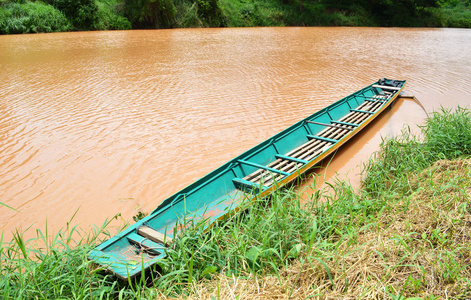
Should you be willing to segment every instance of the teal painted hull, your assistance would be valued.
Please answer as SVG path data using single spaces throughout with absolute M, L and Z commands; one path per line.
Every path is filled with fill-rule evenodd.
M 122 279 L 135 276 L 165 257 L 168 244 L 177 234 L 179 226 L 184 218 L 205 218 L 209 225 L 237 208 L 242 198 L 253 197 L 254 193 L 264 196 L 294 180 L 334 151 L 369 124 L 396 99 L 406 82 L 394 80 L 383 79 L 332 104 L 295 124 L 228 162 L 162 202 L 151 214 L 95 248 L 89 254 L 89 258 L 97 263 L 104 266 Z

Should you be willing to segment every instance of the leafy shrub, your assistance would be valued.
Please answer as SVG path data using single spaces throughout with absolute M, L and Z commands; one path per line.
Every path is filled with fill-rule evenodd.
M 176 10 L 175 19 L 175 27 L 180 28 L 188 28 L 203 27 L 203 23 L 198 16 L 198 5 L 190 0 L 176 0 L 175 3 Z
M 112 14 L 100 13 L 99 16 L 100 21 L 99 22 L 96 29 L 105 30 L 127 30 L 132 29 L 132 26 L 129 20 L 125 17 Z
M 220 27 L 225 25 L 225 21 L 221 10 L 218 3 L 218 0 L 194 0 L 198 7 L 198 14 L 205 24 L 211 27 Z
M 173 27 L 175 20 L 176 9 L 172 0 L 124 0 L 124 13 L 134 28 L 169 28 Z
M 438 0 L 438 5 L 442 7 L 453 7 L 459 4 L 460 2 L 460 0 Z
M 46 32 L 66 31 L 71 29 L 71 25 L 63 13 L 62 13 L 51 6 L 40 2 L 28 2 L 24 4 L 13 3 L 0 6 L 0 34 L 7 34 L 33 33 Z
M 449 5 L 441 8 L 433 8 L 429 10 L 430 14 L 433 15 L 434 19 L 438 21 L 436 27 L 444 27 L 467 28 L 471 28 L 471 10 L 468 6 L 471 1 L 464 1 L 453 7 Z
M 98 25 L 98 7 L 94 0 L 48 0 L 49 4 L 50 4 L 64 13 L 66 17 L 70 20 L 76 30 L 84 30 L 97 29 Z
M 131 22 L 127 18 L 123 16 L 122 5 L 118 4 L 117 1 L 109 0 L 106 0 L 97 2 L 98 10 L 98 22 L 95 29 L 104 30 L 125 30 L 132 29 Z

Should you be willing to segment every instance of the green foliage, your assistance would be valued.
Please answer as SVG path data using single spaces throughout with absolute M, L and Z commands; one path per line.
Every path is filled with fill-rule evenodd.
M 459 157 L 464 157 L 471 156 L 471 112 L 467 109 L 459 107 L 454 111 L 442 109 L 440 113 L 433 113 L 431 117 L 427 119 L 427 123 L 423 130 L 425 138 L 424 144 L 429 148 L 435 159 L 455 159 Z
M 134 214 L 133 219 L 136 223 L 137 222 L 146 217 L 147 215 L 147 214 L 140 211 L 135 215 Z
M 95 29 L 104 30 L 125 30 L 132 29 L 131 24 L 128 19 L 124 17 L 123 12 L 123 6 L 120 0 L 101 0 L 96 2 L 98 7 L 98 22 Z
M 124 13 L 134 28 L 172 28 L 175 22 L 176 9 L 172 0 L 124 0 Z
M 364 180 L 364 187 L 365 191 L 373 195 L 380 195 L 392 189 L 401 190 L 405 193 L 410 190 L 409 179 L 411 173 L 420 171 L 432 165 L 432 163 L 440 159 L 454 159 L 465 156 L 471 156 L 471 114 L 469 110 L 458 107 L 455 111 L 443 109 L 441 111 L 433 113 L 427 120 L 426 126 L 422 128 L 422 139 L 410 133 L 410 131 L 405 131 L 398 137 L 394 139 L 384 141 L 381 146 L 381 151 L 377 154 L 375 158 L 370 160 L 365 169 L 366 176 Z
M 0 34 L 36 33 L 43 32 L 49 32 L 66 31 L 71 29 L 71 26 L 64 14 L 49 5 L 39 2 L 28 2 L 24 4 L 15 3 L 5 4 L 0 7 Z
M 407 0 L 403 0 L 399 1 L 377 1 L 372 7 L 372 13 L 381 25 L 386 26 L 419 26 L 420 24 L 419 19 L 427 12 L 423 9 L 426 7 L 433 7 L 437 5 L 435 0 L 425 0 L 421 1 Z
M 454 7 L 458 5 L 462 2 L 464 2 L 465 1 L 457 0 L 438 0 L 438 5 L 442 7 Z
M 47 232 L 37 231 L 37 238 L 25 240 L 21 232 L 15 232 L 12 242 L 4 242 L 2 233 L 0 240 L 0 299 L 7 299 L 113 299 L 119 292 L 118 284 L 111 275 L 104 274 L 101 269 L 92 267 L 92 262 L 88 261 L 87 254 L 97 240 L 98 236 L 104 233 L 109 235 L 106 230 L 107 222 L 100 228 L 96 228 L 93 234 L 89 235 L 78 231 L 76 227 L 60 230 L 55 236 L 48 236 Z M 129 291 L 123 292 L 128 298 L 133 294 Z
M 471 28 L 471 0 L 361 0 L 357 1 L 349 0 L 177 0 L 48 0 L 46 1 L 62 12 L 69 21 L 65 22 L 63 17 L 50 9 L 46 14 L 43 2 L 30 2 L 26 0 L 0 0 L 0 34 L 76 30 L 98 30 L 143 28 L 230 27 L 263 26 L 414 26 Z
M 214 27 L 221 27 L 225 25 L 225 21 L 218 3 L 218 0 L 194 0 L 197 5 L 198 10 L 198 14 L 201 19 L 207 26 Z
M 190 27 L 192 28 L 199 27 L 203 27 L 203 23 L 198 15 L 198 7 L 196 3 L 189 0 L 175 0 L 176 13 L 175 16 L 175 27 L 180 28 L 186 28 Z
M 302 3 L 298 0 L 287 1 L 271 0 L 255 0 L 251 1 L 245 0 L 220 0 L 220 4 L 227 21 L 227 26 L 372 26 L 376 25 L 374 20 L 365 9 L 357 5 L 352 5 L 348 10 L 344 10 L 330 7 L 318 1 L 303 1 L 302 10 L 300 8 Z
M 167 292 L 181 293 L 183 287 L 177 283 L 197 281 L 205 277 L 210 271 L 223 270 L 229 274 L 239 274 L 244 271 L 259 274 L 276 271 L 280 266 L 287 266 L 292 259 L 298 257 L 303 250 L 319 238 L 317 230 L 317 219 L 312 217 L 312 207 L 303 207 L 300 197 L 289 191 L 275 193 L 270 200 L 257 198 L 254 202 L 246 203 L 241 210 L 224 222 L 209 228 L 204 220 L 188 221 L 182 226 L 186 229 L 181 231 L 176 239 L 174 249 L 169 249 L 167 258 L 159 264 L 165 275 L 156 281 L 156 286 Z
M 434 8 L 428 9 L 428 13 L 431 15 L 430 20 L 427 24 L 427 26 L 444 27 L 467 28 L 471 28 L 471 0 L 466 1 L 459 2 L 456 6 L 450 5 L 443 5 L 443 7 L 438 9 Z
M 415 136 L 411 134 L 409 130 L 404 130 L 401 135 L 393 139 L 383 141 L 380 152 L 373 158 L 368 163 L 365 168 L 364 172 L 366 176 L 363 182 L 365 191 L 373 195 L 380 195 L 392 189 L 397 189 L 400 183 L 404 182 L 411 172 L 424 169 L 429 166 L 432 161 L 433 156 L 425 145 Z M 407 190 L 409 186 L 402 186 Z M 407 161 L 407 163 L 402 162 Z
M 98 25 L 98 7 L 94 0 L 48 0 L 49 4 L 50 4 L 64 13 L 66 17 L 70 20 L 76 30 L 85 30 L 96 29 Z

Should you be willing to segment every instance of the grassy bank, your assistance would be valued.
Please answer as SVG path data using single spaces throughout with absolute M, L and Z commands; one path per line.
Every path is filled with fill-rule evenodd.
M 380 152 L 365 166 L 364 183 L 360 191 L 355 192 L 345 181 L 334 184 L 334 195 L 318 191 L 310 202 L 304 205 L 299 196 L 287 188 L 266 199 L 258 199 L 228 220 L 213 227 L 205 234 L 202 229 L 203 223 L 191 224 L 176 240 L 175 247 L 168 252 L 168 258 L 161 262 L 156 272 L 147 277 L 121 283 L 86 259 L 86 254 L 106 231 L 106 225 L 81 239 L 72 240 L 74 228 L 64 230 L 50 240 L 40 233 L 40 239 L 49 243 L 41 249 L 33 247 L 33 241 L 24 241 L 19 233 L 11 243 L 0 243 L 1 259 L 0 296 L 4 298 L 25 298 L 48 299 L 71 298 L 111 299 L 152 298 L 174 296 L 186 298 L 230 299 L 269 298 L 369 299 L 374 298 L 397 299 L 431 299 L 444 298 L 467 299 L 471 298 L 471 186 L 471 111 L 459 108 L 455 112 L 443 111 L 433 114 L 422 129 L 421 137 L 412 135 L 407 131 L 395 139 L 385 141 Z
M 452 27 L 471 28 L 471 0 L 438 0 L 416 1 L 412 0 L 392 1 L 373 0 L 367 1 L 335 0 L 159 0 L 44 0 L 40 1 L 20 0 L 0 0 L 0 34 L 32 33 L 80 30 L 103 30 L 126 29 L 160 28 L 214 27 L 279 26 L 383 26 L 406 27 Z

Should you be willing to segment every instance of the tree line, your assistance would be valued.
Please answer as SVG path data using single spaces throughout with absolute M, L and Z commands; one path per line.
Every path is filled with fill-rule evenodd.
M 442 27 L 471 27 L 471 0 L 309 0 L 0 0 L 0 34 L 81 30 L 98 30 L 160 28 L 262 26 L 419 26 Z

